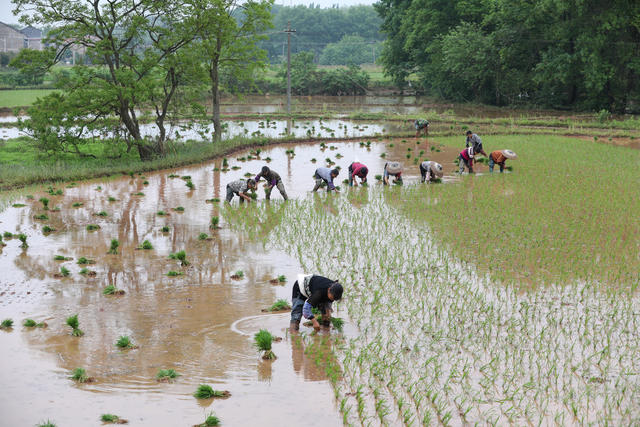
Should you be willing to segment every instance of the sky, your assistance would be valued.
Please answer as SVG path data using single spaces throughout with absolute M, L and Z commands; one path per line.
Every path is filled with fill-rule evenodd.
M 276 0 L 275 3 L 280 5 L 289 6 L 314 4 L 323 7 L 330 7 L 335 4 L 339 4 L 341 7 L 345 7 L 363 4 L 369 5 L 373 4 L 375 0 L 303 0 Z M 6 23 L 18 23 L 18 17 L 14 16 L 12 12 L 14 7 L 10 0 L 0 0 L 0 21 Z

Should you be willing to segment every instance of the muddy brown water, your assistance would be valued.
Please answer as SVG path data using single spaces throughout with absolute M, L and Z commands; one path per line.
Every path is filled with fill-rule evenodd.
M 233 232 L 223 218 L 250 210 L 235 200 L 225 215 L 221 203 L 205 203 L 214 196 L 224 201 L 226 183 L 258 171 L 270 156 L 269 166 L 280 173 L 290 197 L 306 198 L 314 183 L 312 172 L 329 157 L 343 168 L 337 183 L 346 178 L 348 165 L 355 157 L 369 166 L 372 186 L 387 160 L 406 161 L 405 180 L 418 180 L 419 168 L 404 159 L 407 147 L 424 150 L 431 159 L 450 164 L 457 150 L 445 148 L 431 152 L 422 138 L 420 146 L 413 138 L 393 140 L 394 148 L 374 141 L 368 150 L 357 142 L 317 144 L 276 146 L 262 151 L 260 160 L 238 161 L 249 153 L 239 153 L 229 159 L 229 165 L 242 168 L 220 173 L 221 159 L 183 168 L 105 181 L 83 182 L 69 189 L 62 184 L 63 196 L 52 196 L 44 192 L 20 200 L 26 207 L 9 207 L 0 214 L 0 232 L 27 233 L 29 248 L 23 251 L 17 239 L 6 240 L 0 255 L 0 318 L 13 318 L 14 329 L 0 332 L 0 385 L 0 424 L 10 426 L 33 425 L 49 418 L 60 426 L 100 425 L 99 415 L 110 412 L 129 420 L 131 425 L 175 426 L 199 424 L 211 410 L 227 425 L 341 425 L 341 417 L 325 374 L 286 334 L 290 313 L 264 314 L 260 311 L 281 297 L 290 300 L 291 286 L 301 268 L 294 258 L 276 250 L 268 250 L 245 235 Z M 262 361 L 252 343 L 252 335 L 262 327 L 286 339 L 273 345 L 276 361 Z M 201 383 L 232 392 L 230 399 L 200 402 L 191 395 Z M 76 384 L 68 378 L 71 370 L 82 366 L 96 381 L 90 384 Z M 158 370 L 172 368 L 182 375 L 173 383 L 159 383 L 154 379 Z M 72 337 L 64 319 L 77 312 L 84 337 Z M 114 344 L 121 335 L 129 335 L 139 349 L 120 351 Z M 184 249 L 192 265 L 183 268 L 167 255 Z M 48 329 L 27 329 L 21 325 L 25 317 L 48 322 Z M 80 275 L 79 257 L 96 260 L 86 267 L 98 273 L 93 277 Z M 103 296 L 102 289 L 110 283 L 127 292 L 122 296 Z M 190 175 L 196 188 L 190 192 L 181 178 L 169 178 L 169 174 Z M 221 216 L 221 229 L 213 232 L 208 226 L 212 216 Z M 288 280 L 285 286 L 270 285 L 269 280 L 284 273 Z M 120 241 L 119 255 L 106 254 L 114 237 Z M 54 278 L 63 265 L 72 272 L 69 278 Z M 276 210 L 283 203 L 276 189 L 271 203 Z M 43 211 L 39 197 L 50 198 L 50 211 Z M 135 249 L 145 240 L 152 242 L 153 250 Z M 45 223 L 58 231 L 45 236 L 41 231 Z M 184 275 L 173 278 L 165 276 L 169 270 L 184 271 Z M 54 254 L 74 257 L 71 261 L 54 261 Z M 356 334 L 355 326 L 345 323 L 345 334 Z M 238 270 L 245 272 L 242 280 L 229 279 Z M 366 203 L 366 197 L 349 198 L 355 204 Z M 87 224 L 99 224 L 100 230 L 86 231 Z M 198 233 L 208 233 L 212 240 L 198 240 Z M 50 220 L 36 220 L 33 216 L 45 213 Z M 295 157 L 285 155 L 289 148 L 295 149 Z M 169 234 L 160 231 L 165 224 L 171 228 Z M 109 214 L 105 217 L 95 215 L 102 210 Z M 184 213 L 172 210 L 182 205 Z M 168 216 L 156 215 L 162 209 Z M 347 318 L 340 309 L 336 315 Z

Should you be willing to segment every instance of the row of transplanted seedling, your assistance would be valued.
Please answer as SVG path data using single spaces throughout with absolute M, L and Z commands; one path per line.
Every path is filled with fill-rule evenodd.
M 345 302 L 351 320 L 359 327 L 359 334 L 334 350 L 344 376 L 336 383 L 335 392 L 347 424 L 427 425 L 437 423 L 456 425 L 465 423 L 498 424 L 567 424 L 595 422 L 627 425 L 640 420 L 640 329 L 640 298 L 636 295 L 603 292 L 588 282 L 570 283 L 523 292 L 491 282 L 489 277 L 478 277 L 476 266 L 455 260 L 431 238 L 429 227 L 407 220 L 385 202 L 383 191 L 368 190 L 369 203 L 357 209 L 342 198 L 330 200 L 340 213 L 340 220 L 308 200 L 290 202 L 278 216 L 278 224 L 268 236 L 254 229 L 255 236 L 298 257 L 304 270 L 321 273 L 345 283 Z M 247 228 L 256 227 L 246 220 Z

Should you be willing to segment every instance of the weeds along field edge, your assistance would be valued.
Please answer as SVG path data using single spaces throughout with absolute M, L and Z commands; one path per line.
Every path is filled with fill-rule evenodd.
M 390 206 L 388 192 L 419 191 L 413 188 L 375 189 L 362 189 L 363 204 L 350 203 L 348 199 L 315 194 L 311 199 L 290 202 L 271 218 L 268 230 L 252 224 L 271 216 L 265 207 L 256 207 L 234 225 L 241 229 L 245 223 L 268 246 L 275 246 L 297 256 L 305 270 L 341 280 L 346 285 L 344 305 L 360 334 L 333 348 L 343 376 L 333 385 L 346 425 L 375 423 L 412 425 L 436 423 L 454 424 L 479 422 L 492 424 L 556 422 L 560 424 L 593 422 L 630 423 L 640 420 L 640 410 L 635 403 L 640 397 L 638 374 L 640 367 L 638 320 L 640 300 L 636 294 L 614 290 L 605 293 L 597 283 L 581 280 L 569 280 L 528 291 L 494 282 L 489 274 L 480 274 L 475 264 L 456 257 L 444 249 L 427 224 L 412 221 Z

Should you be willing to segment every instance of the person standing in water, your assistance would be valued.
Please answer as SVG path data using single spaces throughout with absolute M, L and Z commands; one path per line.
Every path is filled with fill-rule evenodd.
M 425 136 L 428 136 L 428 132 L 429 124 L 428 120 L 424 119 L 418 119 L 414 121 L 414 126 L 416 130 L 416 138 L 418 138 L 419 137 L 421 132 L 424 132 Z
M 333 182 L 335 178 L 340 174 L 338 169 L 329 170 L 331 169 L 325 167 L 317 168 L 314 174 L 315 181 L 315 185 L 312 191 L 314 192 L 319 189 L 323 182 L 325 182 L 327 186 L 327 192 L 335 190 L 336 192 L 340 192 L 335 186 Z
M 402 177 L 403 167 L 402 163 L 398 162 L 387 162 L 384 167 L 383 176 L 383 185 L 389 185 L 389 177 L 394 176 L 396 180 L 402 183 Z
M 302 317 L 312 321 L 314 330 L 318 331 L 320 328 L 320 324 L 313 313 L 312 308 L 320 309 L 323 321 L 330 321 L 332 310 L 332 302 L 342 299 L 343 287 L 339 282 L 319 275 L 309 275 L 299 274 L 292 290 L 292 305 L 290 325 L 290 332 L 294 333 L 299 331 L 299 325 Z
M 265 199 L 270 200 L 271 193 L 274 187 L 278 189 L 284 200 L 288 200 L 288 197 L 281 179 L 280 175 L 266 166 L 263 166 L 260 173 L 257 174 L 254 179 L 257 185 L 262 177 L 267 183 L 265 190 Z
M 468 147 L 461 151 L 459 157 L 459 173 L 462 174 L 465 169 L 465 165 L 468 169 L 470 174 L 474 173 L 473 169 L 474 155 L 474 147 Z
M 492 174 L 495 164 L 499 165 L 500 173 L 503 173 L 505 167 L 505 163 L 507 159 L 514 159 L 517 157 L 515 152 L 506 149 L 504 150 L 497 150 L 492 152 L 489 157 L 489 169 Z
M 466 131 L 466 142 L 465 147 L 467 148 L 472 147 L 475 154 L 481 154 L 488 158 L 486 153 L 484 152 L 482 142 L 479 136 L 470 130 Z
M 434 182 L 442 178 L 443 174 L 443 169 L 442 165 L 434 161 L 425 161 L 420 164 L 420 171 L 422 179 L 423 184 L 426 180 L 427 183 Z
M 361 180 L 361 185 L 367 182 L 368 169 L 365 165 L 361 163 L 356 160 L 351 164 L 348 169 L 349 175 L 349 186 L 357 186 L 358 184 L 356 178 L 358 176 Z
M 255 190 L 257 187 L 256 182 L 251 178 L 246 180 L 244 179 L 240 179 L 230 182 L 226 187 L 226 202 L 230 203 L 236 194 L 240 199 L 240 203 L 242 203 L 246 200 L 247 202 L 251 202 L 251 198 L 248 193 L 249 190 Z

